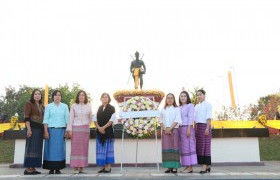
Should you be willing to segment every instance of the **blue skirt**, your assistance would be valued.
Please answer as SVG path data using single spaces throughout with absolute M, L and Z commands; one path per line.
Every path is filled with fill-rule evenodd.
M 66 151 L 65 136 L 64 138 L 65 132 L 65 128 L 48 128 L 49 135 L 49 139 L 47 140 L 45 140 L 44 150 L 44 154 L 43 167 L 45 169 L 53 170 L 57 170 L 65 168 L 66 158 Z
M 96 164 L 99 166 L 105 166 L 107 164 L 113 164 L 115 163 L 114 152 L 114 139 L 106 139 L 105 143 L 103 145 L 97 134 L 96 139 Z
M 43 128 L 39 128 L 31 127 L 32 134 L 33 135 L 29 138 L 26 137 L 26 142 L 24 160 L 24 167 L 28 168 L 33 167 L 41 167 L 42 165 L 42 157 L 43 139 Z M 26 130 L 25 130 L 26 132 L 28 131 Z

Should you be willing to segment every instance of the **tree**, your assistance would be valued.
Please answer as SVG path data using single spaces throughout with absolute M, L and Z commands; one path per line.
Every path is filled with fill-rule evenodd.
M 29 100 L 33 90 L 37 89 L 41 90 L 43 97 L 44 98 L 45 89 L 41 88 L 32 87 L 25 85 L 20 85 L 20 87 L 18 91 L 16 91 L 14 87 L 8 86 L 10 87 L 5 88 L 6 94 L 1 96 L 0 99 L 0 112 L 3 114 L 1 115 L 9 118 L 12 116 L 16 113 L 18 113 L 19 117 L 19 121 L 23 121 L 24 117 L 24 107 L 25 103 Z M 52 92 L 56 89 L 60 90 L 62 94 L 62 98 L 61 102 L 63 102 L 69 106 L 70 108 L 70 103 L 74 98 L 75 100 L 77 94 L 80 89 L 80 85 L 78 84 L 73 84 L 71 88 L 66 84 L 64 85 L 60 85 L 56 88 L 49 87 L 49 91 L 48 100 L 49 103 L 52 102 L 51 96 Z
M 5 92 L 6 92 L 5 96 L 1 96 L 1 111 L 3 115 L 3 116 L 8 117 L 9 117 L 15 114 L 17 106 L 16 97 L 16 92 L 15 88 L 14 88 L 10 86 L 6 88 L 5 87 Z
M 230 105 L 230 107 L 222 106 L 222 108 L 220 112 L 215 113 L 216 115 L 215 119 L 220 120 L 250 120 L 251 118 L 251 108 L 249 107 L 244 106 L 243 108 L 240 108 L 237 104 L 236 108 L 232 108 Z
M 272 94 L 259 98 L 257 106 L 258 114 L 262 114 L 266 115 L 266 118 L 269 119 L 274 119 L 277 111 L 277 106 L 280 105 L 280 93 L 274 93 L 276 94 Z
M 257 104 L 249 104 L 248 106 L 244 106 L 242 109 L 238 106 L 234 109 L 230 107 L 227 107 L 223 106 L 221 111 L 217 113 L 216 118 L 216 119 L 221 120 L 235 120 L 239 119 L 244 120 L 258 120 L 258 119 L 260 115 L 265 115 L 266 119 L 270 120 L 274 119 L 275 115 L 276 114 L 278 105 L 280 105 L 280 93 L 275 93 L 277 94 L 272 94 L 259 98 L 259 99 Z
M 195 86 L 193 90 L 188 90 L 188 92 L 189 92 L 191 97 L 191 101 L 194 105 L 198 104 L 197 93 L 197 91 L 202 89 L 203 91 L 203 88 L 201 88 L 198 86 L 196 86 L 196 88 Z

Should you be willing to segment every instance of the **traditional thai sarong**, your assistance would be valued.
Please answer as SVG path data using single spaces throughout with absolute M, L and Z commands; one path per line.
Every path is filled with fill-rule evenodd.
M 191 132 L 190 137 L 187 137 L 187 130 L 188 126 L 187 125 L 185 126 L 180 126 L 179 128 L 179 132 L 180 142 L 179 140 L 180 153 L 181 165 L 184 166 L 191 166 L 197 164 L 196 144 L 195 133 L 195 131 L 193 127 L 190 128 Z
M 49 139 L 47 140 L 45 140 L 44 149 L 44 156 L 43 167 L 44 169 L 53 170 L 59 170 L 65 168 L 66 150 L 65 139 L 64 134 L 65 136 L 65 128 L 48 128 L 49 135 Z
M 37 105 L 36 103 L 31 103 L 33 102 L 29 101 L 25 104 L 24 109 L 24 120 L 26 123 L 29 122 L 32 134 L 29 138 L 26 137 L 25 155 L 24 160 L 24 167 L 29 168 L 41 167 L 42 165 L 42 158 L 43 138 L 43 124 L 42 124 L 44 113 L 44 108 L 42 104 Z M 26 135 L 27 133 L 27 127 L 26 129 Z
M 171 135 L 168 135 L 163 132 L 162 135 L 162 166 L 165 168 L 178 168 L 180 167 L 180 163 L 179 146 L 179 132 L 177 128 L 174 128 Z
M 90 132 L 89 131 L 89 125 L 83 125 L 79 126 L 72 126 L 72 131 L 71 150 L 70 163 L 70 167 L 87 167 L 88 165 L 88 149 Z
M 197 123 L 196 132 L 196 146 L 197 152 L 198 164 L 205 165 L 211 165 L 211 143 L 212 133 L 210 128 L 209 130 L 209 135 L 207 136 L 206 137 L 205 132 L 207 125 L 208 124 L 201 123 Z
M 110 138 L 105 140 L 104 145 L 101 141 L 98 135 L 96 137 L 96 164 L 99 166 L 104 166 L 108 164 L 113 164 L 115 163 L 114 152 L 114 139 Z
M 43 127 L 39 128 L 41 127 L 35 128 L 37 127 L 31 127 L 32 134 L 33 135 L 29 138 L 26 137 L 25 156 L 24 157 L 24 167 L 28 167 L 26 168 L 33 167 L 41 167 L 42 165 L 42 157 L 43 139 Z M 31 123 L 33 123 L 32 121 Z M 27 130 L 26 131 L 27 133 Z
M 96 164 L 99 166 L 104 166 L 107 164 L 113 164 L 115 160 L 114 159 L 114 135 L 113 126 L 111 125 L 105 129 L 105 134 L 100 133 L 97 128 L 96 131 Z M 95 117 L 94 116 L 94 121 L 97 121 L 98 125 L 102 127 L 108 123 L 110 121 L 114 122 L 115 116 L 115 108 L 109 104 L 105 107 L 101 106 L 99 107 Z

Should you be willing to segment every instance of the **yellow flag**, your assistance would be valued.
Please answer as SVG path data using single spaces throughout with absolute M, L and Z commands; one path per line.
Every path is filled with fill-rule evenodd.
M 44 105 L 45 107 L 48 103 L 48 93 L 49 95 L 48 90 L 48 86 L 46 83 L 45 88 L 45 92 L 44 101 Z

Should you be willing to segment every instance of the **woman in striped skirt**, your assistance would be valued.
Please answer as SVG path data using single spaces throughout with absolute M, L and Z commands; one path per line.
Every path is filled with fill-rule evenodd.
M 71 141 L 71 148 L 70 163 L 70 167 L 74 168 L 74 174 L 83 173 L 83 168 L 88 166 L 88 155 L 89 143 L 90 129 L 90 124 L 92 121 L 92 112 L 90 104 L 88 102 L 88 98 L 86 92 L 81 90 L 82 91 L 79 91 L 76 97 L 75 104 L 72 105 L 70 111 L 70 117 L 69 122 L 67 126 L 67 134 L 69 139 L 70 137 Z
M 210 103 L 206 101 L 205 100 L 205 96 L 206 92 L 202 89 L 197 91 L 197 98 L 199 102 L 200 103 L 195 106 L 195 111 L 196 131 L 196 144 L 197 152 L 198 164 L 203 165 L 201 170 L 200 173 L 205 173 L 210 172 L 211 158 L 211 140 L 212 136 L 211 129 L 212 109 L 212 107 Z
M 176 103 L 174 94 L 169 93 L 166 97 L 165 105 L 161 112 L 160 120 L 160 124 L 162 129 L 162 164 L 164 168 L 169 168 L 164 172 L 167 173 L 177 173 L 177 170 L 180 166 L 179 144 L 179 133 L 178 128 L 181 123 L 181 118 L 180 109 L 178 108 Z

